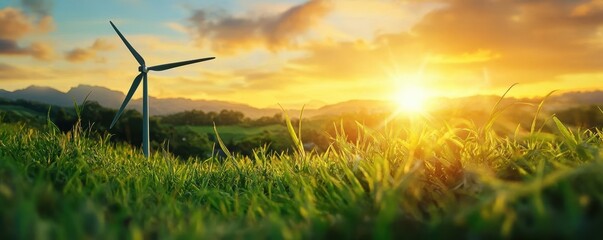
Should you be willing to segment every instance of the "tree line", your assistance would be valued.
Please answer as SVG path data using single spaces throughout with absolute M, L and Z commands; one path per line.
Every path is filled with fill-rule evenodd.
M 216 124 L 223 125 L 233 125 L 244 124 L 250 126 L 262 126 L 282 123 L 283 119 L 281 114 L 278 113 L 271 117 L 266 117 L 266 116 L 256 119 L 246 118 L 242 112 L 230 110 L 222 110 L 219 112 L 205 112 L 201 110 L 191 110 L 168 115 L 161 116 L 161 122 L 165 124 L 180 125 L 206 125 L 204 126 Z
M 104 135 L 110 134 L 112 142 L 124 142 L 139 148 L 142 141 L 142 114 L 135 110 L 125 110 L 113 128 L 108 129 L 117 111 L 113 109 L 106 108 L 93 101 L 86 102 L 77 108 L 61 107 L 23 100 L 8 100 L 0 98 L 0 105 L 12 110 L 0 110 L 0 121 L 7 122 L 21 122 L 33 127 L 41 128 L 46 125 L 48 119 L 57 128 L 64 132 L 70 131 L 78 123 L 93 134 Z M 189 125 L 197 126 L 202 125 L 231 125 L 264 126 L 274 124 L 283 124 L 282 114 L 276 114 L 271 117 L 263 117 L 256 119 L 249 119 L 241 112 L 229 110 L 223 110 L 219 112 L 206 112 L 198 110 L 193 110 L 162 116 L 151 116 L 149 124 L 152 149 L 167 149 L 175 155 L 187 158 L 191 156 L 208 157 L 215 153 L 215 148 L 216 137 L 212 134 L 199 134 L 184 126 Z M 287 150 L 289 143 L 274 143 L 275 137 L 266 132 L 260 135 L 237 141 L 231 141 L 225 143 L 231 151 L 251 155 L 253 148 L 267 146 L 268 150 L 277 152 Z

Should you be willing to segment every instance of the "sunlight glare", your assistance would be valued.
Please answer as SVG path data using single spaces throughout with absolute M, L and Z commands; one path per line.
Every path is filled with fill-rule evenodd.
M 401 111 L 409 113 L 415 113 L 424 112 L 426 107 L 426 102 L 428 98 L 428 92 L 423 88 L 419 86 L 413 86 L 408 86 L 401 88 L 399 92 L 395 95 L 395 100 L 399 107 Z

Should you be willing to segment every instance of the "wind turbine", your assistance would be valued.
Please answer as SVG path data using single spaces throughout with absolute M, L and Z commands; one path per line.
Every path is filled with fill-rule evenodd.
M 149 157 L 149 108 L 148 101 L 149 103 L 148 88 L 148 80 L 147 75 L 148 71 L 162 71 L 177 67 L 186 65 L 211 60 L 215 57 L 210 57 L 191 60 L 158 65 L 147 67 L 143 58 L 131 45 L 121 33 L 114 24 L 110 21 L 111 25 L 126 46 L 140 65 L 138 68 L 139 73 L 135 78 L 119 110 L 112 121 L 110 128 L 112 128 L 115 124 L 140 84 L 141 80 L 143 81 L 143 113 L 142 144 L 145 157 Z

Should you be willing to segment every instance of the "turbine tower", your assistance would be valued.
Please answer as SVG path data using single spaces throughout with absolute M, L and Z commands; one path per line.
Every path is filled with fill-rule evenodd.
M 114 24 L 110 21 L 111 25 L 139 64 L 138 70 L 140 73 L 135 78 L 120 108 L 112 121 L 110 128 L 112 128 L 115 124 L 140 84 L 141 80 L 143 81 L 143 113 L 142 144 L 145 157 L 149 157 L 149 108 L 148 101 L 149 103 L 148 88 L 148 80 L 147 75 L 148 71 L 162 71 L 177 67 L 186 65 L 211 60 L 215 57 L 210 57 L 191 60 L 158 65 L 147 67 L 143 58 L 131 45 L 121 33 Z

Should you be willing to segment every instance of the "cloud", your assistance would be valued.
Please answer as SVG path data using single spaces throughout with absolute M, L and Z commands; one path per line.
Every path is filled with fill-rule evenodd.
M 491 89 L 507 87 L 514 82 L 529 84 L 541 82 L 554 82 L 562 75 L 598 72 L 603 71 L 603 41 L 601 37 L 603 24 L 603 0 L 585 1 L 545 0 L 522 1 L 518 0 L 496 1 L 470 0 L 435 1 L 441 6 L 427 13 L 410 28 L 401 29 L 397 32 L 375 33 L 374 39 L 365 41 L 351 40 L 305 44 L 302 50 L 307 54 L 290 61 L 289 66 L 280 71 L 283 76 L 303 75 L 309 84 L 329 82 L 335 86 L 341 82 L 358 83 L 387 84 L 388 75 L 416 73 L 424 66 L 429 76 L 425 81 L 432 86 L 462 89 L 468 85 Z M 342 19 L 357 24 L 358 20 Z
M 30 33 L 34 30 L 34 27 L 27 17 L 20 10 L 9 7 L 0 10 L 0 38 L 9 39 L 18 39 Z
M 111 42 L 105 39 L 100 38 L 95 40 L 95 42 L 90 46 L 86 48 L 75 48 L 65 53 L 65 60 L 76 63 L 77 62 L 84 62 L 90 60 L 97 60 L 97 62 L 104 62 L 103 58 L 98 56 L 98 52 L 103 51 L 109 51 L 115 49 L 115 45 Z
M 75 48 L 75 49 L 68 51 L 65 55 L 65 59 L 71 62 L 83 62 L 92 59 L 96 56 L 95 52 L 91 50 L 82 48 Z
M 211 13 L 204 10 L 195 10 L 189 20 L 193 27 L 194 33 L 199 44 L 208 44 L 214 51 L 225 54 L 232 53 L 257 47 L 264 47 L 274 51 L 295 45 L 296 39 L 308 31 L 323 17 L 331 10 L 329 1 L 323 0 L 312 0 L 303 4 L 291 7 L 285 11 L 275 15 L 252 17 L 237 17 L 216 13 Z
M 41 17 L 35 22 L 22 12 L 21 10 L 9 7 L 5 7 L 7 8 L 0 9 L 0 38 L 9 39 L 19 39 L 27 35 L 34 33 L 46 33 L 54 30 L 54 24 L 53 20 L 51 16 L 45 16 Z
M 6 64 L 0 63 L 0 81 L 4 81 L 5 80 L 11 82 L 9 81 L 20 80 L 27 80 L 41 78 L 48 77 L 47 75 L 39 73 L 36 71 L 32 71 L 31 69 L 27 69 L 27 70 L 10 65 Z
M 39 42 L 33 42 L 30 46 L 26 47 L 20 47 L 16 41 L 8 39 L 0 39 L 0 55 L 29 55 L 39 60 L 43 60 L 47 61 L 53 59 L 54 53 L 53 49 L 47 44 Z
M 186 33 L 184 34 L 190 33 L 190 29 L 183 25 L 179 23 L 175 22 L 166 22 L 168 23 L 164 23 L 164 27 L 165 26 L 170 29 L 177 32 L 182 33 Z
M 12 40 L 6 39 L 0 39 L 0 54 L 14 55 L 25 54 L 27 53 L 27 49 L 22 48 L 18 46 L 17 42 Z
M 95 40 L 95 42 L 89 48 L 98 51 L 109 51 L 115 49 L 116 47 L 114 43 L 109 41 L 109 40 L 101 38 L 99 38 Z
M 421 43 L 424 51 L 438 54 L 463 56 L 478 51 L 490 51 L 500 55 L 473 67 L 478 69 L 488 66 L 508 79 L 500 79 L 494 83 L 507 84 L 514 79 L 526 82 L 550 80 L 558 75 L 570 72 L 580 72 L 599 71 L 603 65 L 603 61 L 596 60 L 603 54 L 598 30 L 603 23 L 603 11 L 597 3 L 601 1 L 566 1 L 562 0 L 510 1 L 450 0 L 445 2 L 448 6 L 432 12 L 425 16 L 422 21 L 413 27 L 411 41 Z M 590 7 L 586 10 L 577 10 L 593 4 L 599 7 Z M 439 66 L 451 71 L 449 64 Z
M 374 46 L 367 42 L 361 41 L 347 41 L 335 43 L 325 43 L 313 44 L 306 47 L 308 54 L 300 58 L 293 60 L 291 65 L 286 70 L 291 74 L 296 74 L 305 76 L 309 78 L 320 79 L 323 81 L 352 81 L 362 79 L 366 80 L 376 78 L 383 74 L 381 65 L 385 63 L 383 56 L 387 55 L 381 48 Z
M 54 50 L 49 44 L 40 42 L 34 42 L 29 46 L 28 50 L 31 55 L 35 58 L 39 60 L 43 60 L 48 61 L 54 59 L 55 55 Z
M 26 77 L 25 72 L 13 66 L 1 63 L 0 64 L 0 80 L 11 80 L 20 79 Z
M 47 33 L 52 31 L 55 30 L 55 26 L 53 18 L 50 16 L 44 16 L 39 19 L 37 25 L 37 31 L 41 33 Z
M 583 3 L 574 8 L 571 14 L 573 16 L 579 17 L 586 16 L 587 16 L 600 9 L 603 4 L 603 2 L 601 1 L 593 1 L 591 2 Z
M 49 16 L 43 16 L 35 23 L 19 9 L 8 7 L 0 9 L 0 55 L 28 55 L 40 60 L 51 60 L 54 55 L 52 47 L 49 44 L 41 42 L 35 42 L 26 47 L 23 47 L 19 45 L 18 41 L 27 36 L 36 33 L 45 33 L 52 30 L 54 27 L 53 19 Z
M 300 34 L 305 32 L 319 21 L 321 17 L 325 16 L 330 9 L 326 1 L 318 0 L 314 0 L 298 6 L 293 7 L 282 14 L 272 21 L 268 21 L 263 30 L 266 35 L 270 45 L 275 47 L 288 45 L 290 41 Z
M 428 57 L 428 62 L 430 63 L 443 64 L 441 63 L 448 64 L 461 64 L 474 63 L 487 62 L 501 57 L 501 55 L 497 53 L 491 52 L 493 51 L 480 49 L 476 51 L 469 53 L 463 53 L 459 55 L 452 55 L 436 54 Z
M 51 0 L 21 0 L 21 4 L 25 9 L 33 14 L 38 17 L 42 18 L 50 15 L 52 7 L 53 4 Z

